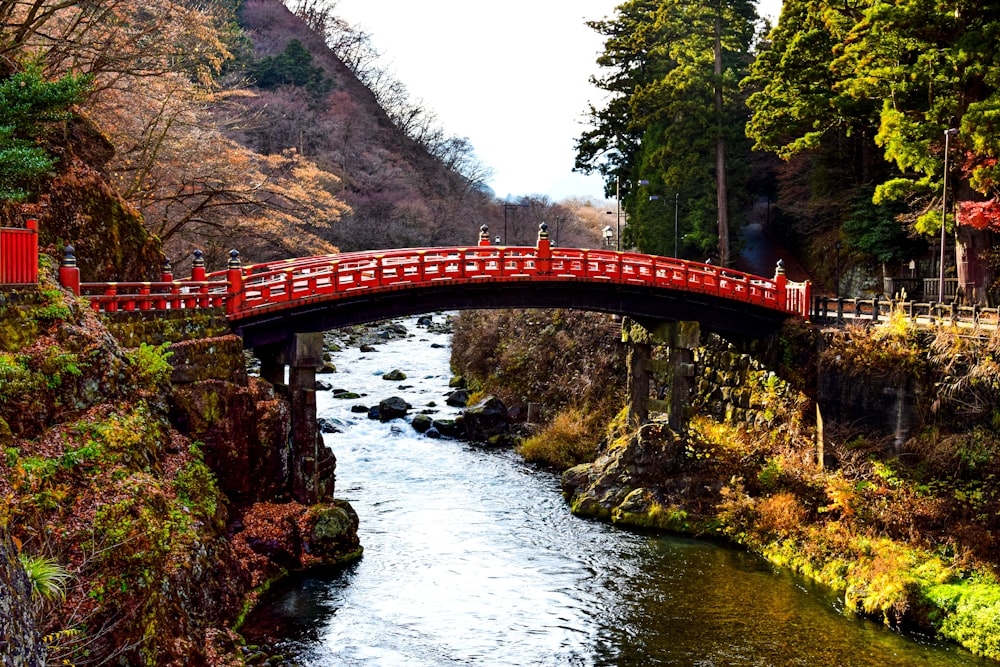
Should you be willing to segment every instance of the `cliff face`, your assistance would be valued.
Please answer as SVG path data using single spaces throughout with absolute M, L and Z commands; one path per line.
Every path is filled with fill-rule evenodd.
M 356 557 L 360 550 L 356 535 L 357 517 L 343 504 L 308 507 L 289 501 L 288 406 L 269 384 L 247 377 L 239 338 L 215 335 L 225 330 L 224 320 L 207 318 L 200 328 L 163 318 L 160 339 L 176 341 L 173 350 L 138 343 L 155 337 L 148 331 L 119 322 L 113 335 L 95 315 L 44 279 L 40 290 L 0 294 L 0 443 L 5 451 L 0 463 L 0 514 L 27 554 L 51 558 L 71 575 L 64 597 L 44 604 L 42 632 L 79 629 L 81 633 L 60 635 L 49 650 L 49 661 L 78 658 L 82 653 L 132 664 L 180 665 L 225 664 L 239 654 L 231 625 L 251 599 L 253 588 L 291 569 Z

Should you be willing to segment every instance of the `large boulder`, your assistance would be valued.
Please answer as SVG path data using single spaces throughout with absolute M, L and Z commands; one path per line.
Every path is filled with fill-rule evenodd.
M 462 420 L 468 440 L 479 442 L 485 442 L 494 436 L 507 433 L 509 429 L 509 423 L 508 410 L 501 400 L 493 396 L 489 396 L 465 410 L 462 416 Z
M 411 423 L 412 428 L 419 433 L 426 433 L 433 425 L 433 420 L 429 415 L 421 414 L 414 417 Z
M 469 391 L 463 388 L 460 388 L 450 393 L 446 400 L 447 404 L 454 407 L 465 407 L 468 403 L 470 396 Z
M 443 436 L 449 438 L 460 438 L 464 433 L 460 420 L 448 419 L 435 419 L 432 423 L 433 430 L 437 432 L 438 436 Z
M 327 565 L 341 563 L 357 558 L 362 550 L 357 532 L 360 518 L 348 502 L 334 499 L 333 503 L 311 507 L 307 516 L 306 531 L 303 537 L 305 551 L 311 558 L 316 559 Z
M 380 401 L 378 408 L 378 417 L 381 422 L 391 421 L 393 419 L 404 417 L 407 413 L 411 406 L 404 399 L 397 397 L 392 397 Z

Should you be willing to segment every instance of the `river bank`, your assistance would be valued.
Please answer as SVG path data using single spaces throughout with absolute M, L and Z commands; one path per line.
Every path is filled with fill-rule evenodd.
M 986 379 L 996 341 L 918 331 L 895 319 L 878 329 L 845 331 L 817 341 L 811 329 L 786 329 L 767 353 L 748 354 L 718 341 L 697 350 L 693 402 L 698 414 L 683 438 L 655 420 L 635 432 L 625 427 L 624 415 L 610 419 L 595 460 L 565 472 L 562 485 L 576 513 L 621 525 L 726 539 L 830 587 L 841 595 L 846 606 L 894 627 L 912 627 L 938 633 L 981 655 L 1000 658 L 1000 596 L 994 540 L 998 511 L 997 440 L 989 407 L 995 387 Z M 532 366 L 532 349 L 517 342 L 560 325 L 562 314 L 533 311 L 529 314 L 510 314 L 499 330 L 518 330 L 516 337 L 500 338 L 481 352 L 481 358 L 517 358 L 519 368 Z M 491 390 L 491 376 L 503 377 L 503 368 L 484 375 L 476 370 L 489 364 L 467 363 L 473 381 Z M 817 400 L 829 412 L 818 447 Z M 575 331 L 562 330 L 568 350 L 587 350 L 574 344 Z M 527 399 L 545 403 L 546 395 L 538 392 Z M 545 349 L 545 359 L 567 352 Z M 568 402 L 559 409 L 580 409 Z
M 361 353 L 356 344 L 331 355 L 338 372 L 321 377 L 332 389 L 318 393 L 319 415 L 341 429 L 324 437 L 338 458 L 338 488 L 358 511 L 365 556 L 343 570 L 287 580 L 268 593 L 242 629 L 248 639 L 299 663 L 311 665 L 625 665 L 709 663 L 739 665 L 799 664 L 818 665 L 982 665 L 969 654 L 920 638 L 919 643 L 849 612 L 837 596 L 750 553 L 708 542 L 636 532 L 575 517 L 563 498 L 558 474 L 526 463 L 509 448 L 486 448 L 460 440 L 429 438 L 412 429 L 412 416 L 431 410 L 441 419 L 457 413 L 442 400 L 450 393 L 447 339 L 404 321 L 408 334 Z M 397 395 L 413 405 L 410 415 L 385 422 L 369 418 L 360 409 Z M 359 398 L 335 399 L 334 389 L 349 389 Z M 393 369 L 402 371 L 406 380 L 383 380 Z

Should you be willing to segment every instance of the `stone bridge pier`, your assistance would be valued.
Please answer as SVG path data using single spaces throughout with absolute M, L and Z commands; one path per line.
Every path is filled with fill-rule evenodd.
M 299 333 L 282 342 L 253 348 L 253 355 L 261 361 L 260 377 L 287 393 L 291 411 L 291 473 L 292 495 L 296 500 L 308 504 L 331 500 L 334 495 L 336 459 L 332 452 L 325 446 L 317 422 L 316 393 L 315 385 L 317 369 L 321 367 L 324 347 L 322 333 Z
M 700 344 L 700 324 L 694 321 L 682 321 L 652 324 L 642 324 L 626 317 L 622 324 L 622 341 L 629 344 L 628 365 L 628 402 L 630 424 L 637 425 L 647 421 L 650 412 L 667 413 L 668 423 L 673 432 L 686 433 L 691 409 L 691 394 L 695 372 L 695 351 Z M 653 345 L 665 345 L 670 349 L 666 359 L 652 359 Z

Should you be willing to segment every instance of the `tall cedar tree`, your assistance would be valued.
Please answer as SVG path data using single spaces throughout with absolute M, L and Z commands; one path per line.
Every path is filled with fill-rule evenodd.
M 611 94 L 605 107 L 589 109 L 592 126 L 577 142 L 577 169 L 584 171 L 598 170 L 606 176 L 609 194 L 620 188 L 629 220 L 624 243 L 648 252 L 673 256 L 676 240 L 680 255 L 700 259 L 717 254 L 725 262 L 729 255 L 729 210 L 739 210 L 745 198 L 749 148 L 744 129 L 748 114 L 739 83 L 747 74 L 759 19 L 753 4 L 744 0 L 633 0 L 620 5 L 613 19 L 588 23 L 606 38 L 604 52 L 597 60 L 609 73 L 593 79 L 595 84 Z M 647 188 L 636 187 L 640 180 L 649 182 Z M 675 237 L 675 212 L 679 229 Z

